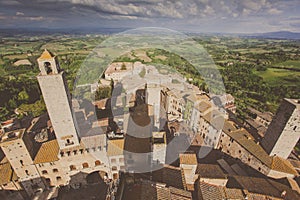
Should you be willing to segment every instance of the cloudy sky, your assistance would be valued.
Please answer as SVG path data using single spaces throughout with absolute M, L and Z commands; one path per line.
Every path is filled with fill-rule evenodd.
M 153 27 L 164 27 L 181 31 L 208 32 L 249 33 L 253 33 L 279 31 L 287 31 L 300 32 L 300 0 L 202 0 L 143 0 L 139 1 L 133 0 L 0 0 L 0 28 L 20 28 L 24 27 L 33 28 L 71 28 L 75 29 L 84 28 L 122 28 Z

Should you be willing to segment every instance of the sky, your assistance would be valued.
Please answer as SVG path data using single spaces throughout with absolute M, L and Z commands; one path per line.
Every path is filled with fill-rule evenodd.
M 0 0 L 0 28 L 4 29 L 13 28 L 30 28 L 75 29 L 128 28 L 151 27 L 162 27 L 180 31 L 192 32 L 237 33 L 258 33 L 280 31 L 285 31 L 300 32 L 300 0 L 193 0 L 143 0 L 139 1 L 133 0 Z

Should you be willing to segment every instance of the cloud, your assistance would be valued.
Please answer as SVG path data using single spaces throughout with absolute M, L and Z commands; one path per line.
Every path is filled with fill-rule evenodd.
M 10 1 L 6 0 L 0 0 L 0 12 L 4 13 L 0 19 L 2 18 L 1 24 L 23 24 L 30 21 L 39 25 L 43 22 L 52 20 L 56 25 L 61 27 L 70 26 L 87 26 L 87 24 L 93 26 L 101 26 L 104 24 L 108 26 L 161 26 L 184 27 L 191 26 L 191 30 L 200 27 L 206 27 L 210 30 L 227 30 L 231 31 L 230 27 L 242 30 L 255 30 L 253 31 L 263 30 L 262 23 L 268 23 L 272 20 L 286 23 L 285 25 L 281 23 L 276 25 L 272 25 L 272 28 L 277 29 L 285 28 L 288 24 L 292 24 L 297 28 L 298 22 L 288 19 L 289 16 L 299 17 L 300 4 L 299 0 L 243 0 L 222 0 L 218 1 L 200 0 L 142 0 L 138 1 L 134 0 L 14 0 Z M 241 21 L 247 21 L 247 26 Z M 9 17 L 10 21 L 5 22 Z
M 16 16 L 24 16 L 24 13 L 22 12 L 16 12 Z
M 272 8 L 268 10 L 268 13 L 272 15 L 275 15 L 283 13 L 282 12 L 282 11 L 275 8 Z

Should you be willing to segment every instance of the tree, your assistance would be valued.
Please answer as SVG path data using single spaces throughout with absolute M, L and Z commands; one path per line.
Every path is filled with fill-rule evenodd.
M 29 98 L 29 96 L 25 90 L 24 90 L 18 93 L 18 100 L 22 102 L 28 102 Z

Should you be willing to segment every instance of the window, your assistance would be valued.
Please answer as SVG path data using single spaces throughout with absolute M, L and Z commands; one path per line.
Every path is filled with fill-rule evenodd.
M 48 62 L 44 62 L 44 67 L 47 74 L 48 74 L 52 73 L 51 64 Z
M 74 165 L 70 165 L 70 170 L 72 171 L 76 170 L 76 166 Z
M 258 170 L 261 171 L 261 167 L 259 167 Z
M 119 178 L 118 173 L 114 173 L 113 176 L 114 181 L 115 180 Z
M 25 170 L 26 175 L 30 175 L 29 174 L 28 170 Z
M 88 163 L 83 163 L 82 166 L 84 168 L 88 168 L 89 167 Z
M 58 171 L 59 170 L 55 168 L 51 171 L 53 171 L 53 173 L 57 173 Z
M 116 159 L 111 159 L 111 163 L 116 163 Z
M 23 167 L 24 165 L 23 160 L 20 160 L 20 163 Z
M 241 150 L 239 150 L 239 153 L 241 153 Z
M 248 158 L 248 162 L 252 161 L 250 160 L 252 159 Z
M 101 165 L 101 162 L 98 160 L 95 161 L 95 166 L 97 166 Z
M 294 126 L 293 130 L 295 131 L 297 127 L 298 126 Z
M 42 173 L 43 174 L 48 174 L 47 170 L 43 170 Z
M 56 179 L 58 181 L 60 181 L 62 178 L 59 176 L 57 176 Z
M 124 158 L 119 158 L 119 162 L 124 162 Z
M 112 170 L 117 170 L 117 167 L 116 166 L 112 166 Z

